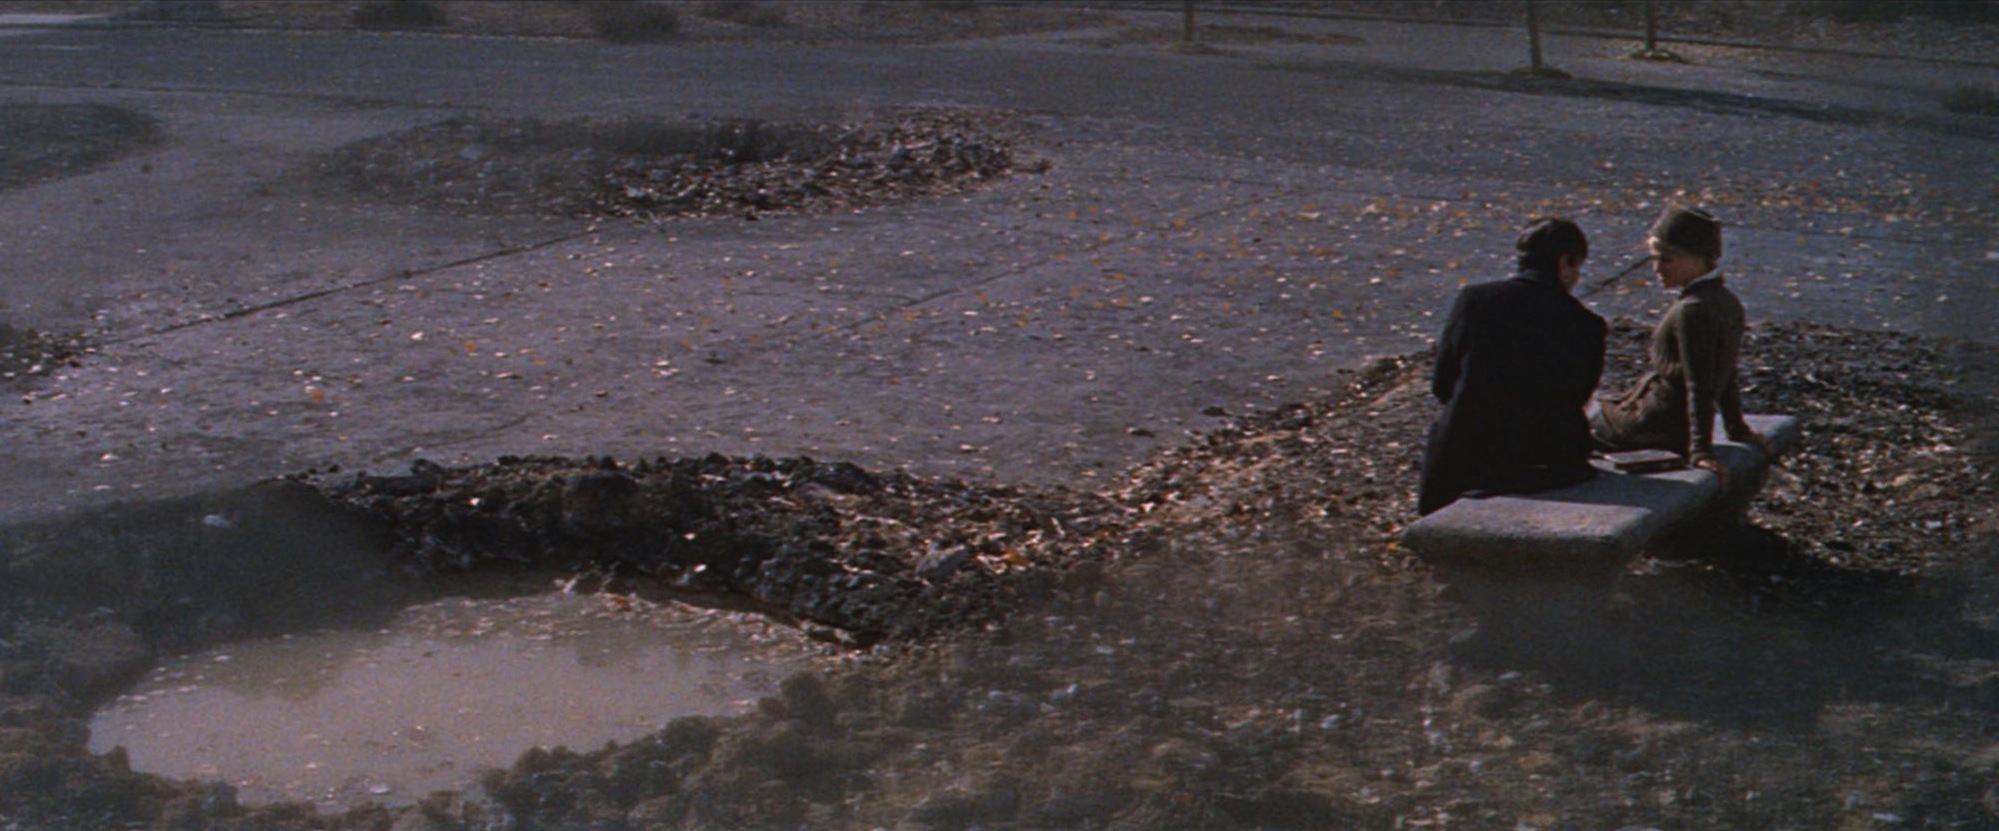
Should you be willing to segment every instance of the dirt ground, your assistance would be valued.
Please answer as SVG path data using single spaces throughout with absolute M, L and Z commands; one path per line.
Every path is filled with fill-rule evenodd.
M 340 22 L 353 4 L 220 3 L 190 19 L 7 33 L 0 163 L 8 420 L 0 626 L 0 828 L 1999 828 L 1995 724 L 1995 316 L 1991 118 L 1941 108 L 1943 94 L 1994 82 L 1992 67 L 1689 47 L 1686 66 L 1619 61 L 1630 43 L 1571 37 L 1550 44 L 1575 81 L 1520 77 L 1517 42 L 1364 20 L 1216 19 L 1210 50 L 1169 49 L 1176 15 L 1063 13 L 940 4 L 838 4 L 893 14 L 885 34 L 813 4 L 781 4 L 783 25 L 732 22 L 746 4 L 685 4 L 679 41 L 618 47 L 580 38 L 567 4 L 454 4 L 441 32 L 351 33 Z M 1478 661 L 1452 650 L 1468 614 L 1393 539 L 1411 516 L 1415 453 L 1430 417 L 1425 346 L 1455 286 L 1503 273 L 1512 226 L 1534 212 L 1577 214 L 1599 243 L 1590 277 L 1615 275 L 1665 198 L 1710 204 L 1730 219 L 1730 271 L 1756 319 L 1745 365 L 1751 409 L 1800 415 L 1808 443 L 1766 486 L 1752 519 L 1785 542 L 1781 563 L 1639 561 L 1587 650 Z M 84 751 L 88 713 L 166 652 L 382 616 L 473 573 L 584 573 L 619 591 L 759 608 L 852 650 L 740 719 L 686 719 L 631 745 L 530 753 L 471 793 L 339 814 L 238 803 L 226 784 L 167 781 Z M 1590 299 L 1615 325 L 1608 387 L 1632 377 L 1661 296 L 1636 273 Z M 1907 49 L 1974 50 L 1977 34 L 1905 22 L 1873 32 Z M 61 6 L 126 13 L 145 3 Z

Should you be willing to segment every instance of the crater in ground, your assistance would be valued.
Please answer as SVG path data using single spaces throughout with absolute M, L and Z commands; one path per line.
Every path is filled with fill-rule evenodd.
M 83 173 L 157 144 L 164 134 L 155 118 L 126 108 L 92 104 L 53 104 L 30 102 L 6 102 L 6 118 L 0 118 L 0 191 Z
M 593 748 L 636 740 L 684 716 L 740 715 L 778 688 L 778 679 L 807 666 L 826 649 L 761 616 L 647 599 L 627 592 L 580 590 L 574 577 L 558 587 L 516 580 L 503 595 L 462 594 L 405 607 L 379 626 L 331 628 L 242 641 L 164 659 L 140 682 L 92 717 L 90 750 L 102 753 L 121 747 L 135 769 L 172 777 L 225 782 L 243 803 L 310 802 L 331 813 L 373 802 L 404 806 L 438 790 L 476 792 L 475 777 L 482 768 L 503 768 L 532 747 Z
M 890 110 L 845 123 L 779 122 L 745 119 L 702 121 L 611 119 L 556 122 L 531 119 L 454 119 L 338 148 L 312 166 L 319 185 L 396 202 L 465 213 L 644 218 L 836 211 L 901 199 L 969 191 L 1015 171 L 1021 130 L 1015 117 L 1002 113 L 938 109 Z

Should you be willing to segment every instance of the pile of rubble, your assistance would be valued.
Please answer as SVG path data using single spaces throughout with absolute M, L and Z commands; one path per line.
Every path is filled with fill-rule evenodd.
M 493 464 L 454 470 L 420 462 L 405 476 L 322 477 L 315 486 L 390 532 L 392 554 L 409 569 L 425 574 L 512 567 L 600 573 L 608 581 L 728 594 L 841 642 L 915 641 L 945 631 L 993 623 L 1025 602 L 1054 593 L 1079 567 L 1100 561 L 1121 530 L 1123 510 L 1108 499 L 1058 488 L 1043 491 L 969 485 L 903 473 L 873 474 L 850 463 L 717 456 L 620 464 L 612 459 L 504 458 Z
M 970 191 L 1015 170 L 1017 131 L 1006 114 L 926 109 L 891 111 L 848 124 L 790 124 L 755 121 L 677 122 L 608 121 L 553 123 L 534 120 L 452 120 L 340 148 L 319 164 L 321 175 L 347 189 L 431 208 L 478 214 L 533 213 L 558 216 L 659 218 L 846 210 L 901 199 Z

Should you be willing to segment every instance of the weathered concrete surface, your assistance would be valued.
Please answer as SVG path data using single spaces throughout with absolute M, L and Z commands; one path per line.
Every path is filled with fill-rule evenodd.
M 86 174 L 0 194 L 0 315 L 12 324 L 92 334 L 97 354 L 3 402 L 1 512 L 15 517 L 128 496 L 163 496 L 318 467 L 400 469 L 417 457 L 469 464 L 508 454 L 795 454 L 999 480 L 1096 482 L 1214 420 L 1201 414 L 1308 399 L 1367 356 L 1422 348 L 1459 283 L 1504 275 L 1515 227 L 1533 213 L 1575 214 L 1598 241 L 1591 275 L 1608 274 L 1634 257 L 1661 198 L 1691 188 L 1730 220 L 1728 269 L 1752 316 L 1991 338 L 1999 294 L 1990 280 L 1992 184 L 1965 171 L 1988 169 L 1996 132 L 1989 119 L 1942 112 L 1937 92 L 1993 79 L 1991 70 L 1829 59 L 1819 63 L 1716 50 L 1691 67 L 1617 61 L 1624 44 L 1553 38 L 1548 55 L 1584 83 L 1532 83 L 1505 74 L 1525 60 L 1515 33 L 1371 23 L 1289 22 L 1360 37 L 1352 47 L 1274 43 L 1203 58 L 1058 34 L 929 47 L 737 44 L 638 46 L 433 36 L 78 29 L 14 34 L 0 51 L 0 95 L 11 101 L 108 104 L 154 114 L 170 134 L 162 147 Z M 298 184 L 300 168 L 334 146 L 456 116 L 680 115 L 801 118 L 913 103 L 1022 110 L 1040 129 L 1049 173 L 1017 176 L 978 196 L 835 216 L 601 225 L 537 218 L 469 219 L 314 193 Z M 1602 314 L 1650 318 L 1666 300 L 1636 278 L 1591 300 Z

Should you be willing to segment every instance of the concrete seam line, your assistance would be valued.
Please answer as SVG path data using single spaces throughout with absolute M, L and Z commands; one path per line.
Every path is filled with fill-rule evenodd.
M 388 275 L 307 292 L 254 305 L 235 308 L 217 314 L 101 341 L 100 345 L 113 346 L 205 325 L 234 320 L 263 312 L 286 307 L 357 289 L 369 287 L 400 279 L 415 279 L 458 267 L 530 252 L 582 238 L 596 231 L 592 229 L 517 246 L 508 247 L 420 269 L 402 269 Z

